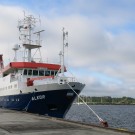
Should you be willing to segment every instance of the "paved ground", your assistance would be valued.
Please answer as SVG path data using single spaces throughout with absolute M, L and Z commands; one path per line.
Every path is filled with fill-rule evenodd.
M 49 118 L 42 116 L 32 114 L 21 112 L 8 110 L 4 109 L 0 109 L 0 135 L 131 135 L 135 134 L 135 133 L 131 133 L 127 132 L 114 130 L 97 127 L 92 126 L 83 124 L 75 123 L 63 120 L 53 118 Z

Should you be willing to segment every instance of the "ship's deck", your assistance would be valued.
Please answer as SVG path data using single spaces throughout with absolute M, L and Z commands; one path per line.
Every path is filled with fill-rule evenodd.
M 4 109 L 0 109 L 0 135 L 15 135 L 19 134 L 24 135 L 130 135 L 135 134 L 135 133 L 133 133 L 125 131 L 106 128 L 103 128 L 91 125 L 81 124 L 83 123 L 72 122 L 61 119 L 57 119 L 49 117 L 41 116 L 33 114 L 22 112 L 15 111 Z

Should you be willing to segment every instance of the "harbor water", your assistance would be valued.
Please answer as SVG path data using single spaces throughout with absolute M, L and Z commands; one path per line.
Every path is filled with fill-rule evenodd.
M 108 122 L 109 126 L 110 127 L 125 130 L 134 131 L 135 133 L 135 105 L 90 105 L 91 108 L 104 120 Z M 86 105 L 82 104 L 81 105 L 73 104 L 69 111 L 68 112 L 65 118 L 66 119 L 76 121 L 84 122 L 88 124 L 92 124 L 99 125 L 99 121 L 95 115 L 90 111 Z

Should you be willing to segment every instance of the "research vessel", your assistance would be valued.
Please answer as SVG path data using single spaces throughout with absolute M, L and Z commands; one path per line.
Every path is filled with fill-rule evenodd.
M 0 107 L 10 109 L 21 111 L 27 111 L 27 112 L 56 117 L 63 118 L 71 106 L 73 102 L 77 96 L 82 90 L 86 84 L 79 82 L 72 76 L 68 76 L 64 73 L 68 72 L 68 70 L 65 66 L 64 61 L 64 48 L 69 45 L 65 40 L 68 34 L 63 28 L 63 45 L 62 50 L 60 53 L 60 63 L 54 63 L 44 62 L 41 56 L 40 50 L 42 46 L 40 36 L 44 30 L 34 31 L 37 23 L 40 20 L 31 15 L 24 15 L 24 18 L 18 21 L 19 40 L 20 42 L 18 44 L 14 45 L 13 50 L 15 53 L 14 60 L 5 66 L 4 67 L 3 56 L 1 53 L 0 57 Z M 18 53 L 21 53 L 22 59 L 18 58 Z M 38 58 L 34 57 L 38 51 Z

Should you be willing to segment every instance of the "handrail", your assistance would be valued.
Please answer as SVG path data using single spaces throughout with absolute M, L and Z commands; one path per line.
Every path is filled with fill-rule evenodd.
M 42 76 L 42 77 L 30 78 L 31 81 L 37 80 L 41 80 L 50 78 L 54 79 L 54 76 Z

